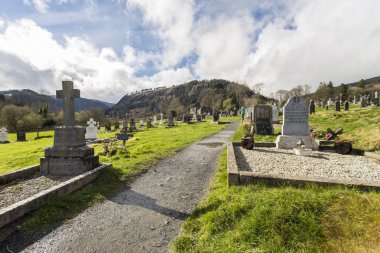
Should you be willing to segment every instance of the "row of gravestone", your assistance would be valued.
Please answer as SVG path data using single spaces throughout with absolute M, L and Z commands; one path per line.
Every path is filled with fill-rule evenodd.
M 378 91 L 376 91 L 372 94 L 369 94 L 361 96 L 359 101 L 356 98 L 356 96 L 353 97 L 353 99 L 348 99 L 347 103 L 348 102 L 354 104 L 360 104 L 361 107 L 365 107 L 371 105 L 375 106 L 379 106 L 380 104 L 380 99 L 378 95 Z M 330 98 L 326 101 L 323 101 L 319 100 L 316 102 L 319 107 L 324 108 L 328 108 L 337 102 L 340 102 L 341 106 L 342 105 L 347 101 L 343 101 L 342 98 L 337 98 L 335 102 Z
M 94 121 L 91 117 L 87 122 L 88 126 L 86 128 L 85 139 L 97 139 L 97 137 L 99 126 L 99 122 Z M 0 143 L 9 143 L 8 136 L 8 130 L 3 126 L 0 130 Z M 146 123 L 148 128 L 158 126 L 157 118 L 155 115 L 153 125 L 149 118 Z M 25 132 L 18 131 L 17 136 L 17 141 L 26 141 Z M 131 119 L 130 124 L 130 130 L 132 131 L 136 130 L 136 126 L 134 120 L 135 119 Z M 183 115 L 183 123 L 189 123 L 191 119 L 189 115 Z M 168 127 L 174 126 L 174 122 L 173 117 L 169 117 Z M 107 131 L 111 131 L 111 124 L 107 123 L 105 127 Z M 196 115 L 195 120 L 199 121 L 202 119 L 201 115 Z M 139 124 L 140 128 L 144 126 L 144 121 L 140 120 Z M 220 116 L 214 117 L 213 122 L 218 122 Z M 161 115 L 160 125 L 164 125 L 163 119 L 163 115 Z M 115 122 L 115 129 L 119 129 L 119 122 Z M 128 127 L 127 123 L 123 121 L 123 129 Z
M 309 109 L 309 113 L 311 114 L 315 114 L 316 106 L 315 108 L 315 103 L 313 99 L 310 100 Z M 340 101 L 336 101 L 335 104 L 335 111 L 341 111 L 341 103 Z M 342 104 L 344 104 L 344 111 L 349 111 L 349 107 L 350 103 L 347 101 L 346 101 Z M 325 108 L 327 110 L 329 110 L 329 105 L 326 105 Z
M 0 143 L 9 143 L 8 136 L 8 131 L 5 127 L 1 127 L 3 128 L 0 128 Z M 20 142 L 26 141 L 26 133 L 22 131 L 17 131 L 17 141 Z

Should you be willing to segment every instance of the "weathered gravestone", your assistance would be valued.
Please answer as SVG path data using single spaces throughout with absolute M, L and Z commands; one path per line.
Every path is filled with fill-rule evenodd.
M 0 143 L 6 143 L 10 142 L 8 140 L 8 133 L 6 128 L 5 127 L 1 127 L 3 128 L 0 128 Z
M 136 131 L 136 124 L 133 118 L 131 118 L 130 121 L 130 126 L 129 130 L 132 131 Z
M 173 127 L 174 125 L 174 117 L 172 113 L 170 113 L 168 121 L 167 127 Z
M 86 133 L 85 138 L 88 139 L 97 139 L 97 135 L 98 131 L 97 126 L 97 122 L 92 118 L 91 117 L 89 121 L 87 121 L 88 126 L 86 128 Z
M 139 127 L 143 127 L 144 126 L 144 122 L 143 119 L 140 119 L 139 122 Z
M 157 116 L 155 115 L 154 114 L 153 121 L 153 126 L 156 127 L 158 126 Z
M 315 114 L 315 103 L 313 99 L 311 99 L 309 107 L 309 113 L 311 114 Z
M 272 123 L 277 124 L 279 123 L 279 113 L 277 105 L 272 105 Z
M 45 149 L 45 157 L 40 160 L 41 173 L 46 175 L 67 176 L 78 175 L 95 168 L 99 165 L 99 157 L 94 155 L 94 149 L 86 146 L 85 135 L 85 129 L 82 127 L 74 125 L 74 98 L 80 98 L 80 91 L 76 89 L 73 89 L 73 81 L 63 81 L 62 84 L 63 89 L 56 92 L 56 97 L 63 99 L 64 109 L 64 126 L 56 127 L 54 137 L 54 143 L 53 147 Z
M 330 97 L 327 102 L 327 105 L 330 106 L 331 106 L 333 102 L 332 101 Z
M 362 96 L 360 102 L 361 107 L 366 107 L 367 105 L 367 101 L 365 96 Z
M 335 104 L 335 111 L 339 112 L 340 110 L 340 105 L 341 105 L 340 101 L 336 101 Z
M 147 124 L 147 128 L 152 128 L 153 127 L 152 122 L 150 118 L 148 118 L 146 122 Z
M 314 150 L 318 150 L 318 145 L 314 139 L 310 136 L 308 122 L 309 113 L 305 98 L 297 96 L 292 96 L 285 105 L 283 109 L 283 116 L 282 135 L 278 136 L 276 140 L 276 147 L 279 149 L 289 149 L 296 148 L 298 141 L 302 140 L 306 147 Z
M 182 122 L 188 124 L 190 124 L 191 120 L 191 116 L 187 114 L 183 114 Z
M 23 131 L 17 131 L 16 135 L 17 137 L 17 142 L 25 142 L 26 140 L 26 133 Z
M 194 113 L 192 119 L 195 121 L 197 121 L 197 115 L 195 114 Z
M 105 130 L 107 131 L 111 131 L 111 124 L 109 123 L 105 123 Z
M 273 134 L 274 132 L 272 120 L 272 106 L 268 105 L 255 105 L 253 109 L 253 113 L 255 128 L 255 132 L 258 134 L 262 135 L 266 135 Z
M 219 117 L 220 117 L 219 113 L 215 112 L 213 115 L 213 123 L 218 124 L 219 124 Z
M 344 111 L 349 111 L 349 102 L 347 101 L 345 101 L 344 106 Z
M 164 125 L 164 119 L 163 118 L 164 114 L 162 113 L 160 113 L 160 125 Z

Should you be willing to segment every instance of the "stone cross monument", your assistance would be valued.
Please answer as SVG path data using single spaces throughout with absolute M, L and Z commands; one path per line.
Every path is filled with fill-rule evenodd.
M 74 115 L 74 98 L 79 98 L 80 94 L 79 90 L 73 89 L 73 81 L 62 81 L 63 90 L 57 91 L 57 98 L 62 98 L 64 101 L 64 126 L 56 127 L 54 135 L 54 143 L 53 147 L 45 149 L 45 157 L 40 160 L 41 173 L 45 175 L 66 176 L 78 175 L 95 168 L 99 165 L 99 157 L 94 155 L 94 149 L 86 146 L 85 135 L 85 128 L 79 126 L 75 126 Z
M 62 84 L 63 89 L 61 90 L 57 90 L 56 93 L 56 98 L 63 99 L 64 109 L 63 108 L 64 120 L 64 126 L 68 127 L 73 126 L 74 126 L 74 98 L 79 98 L 80 96 L 80 90 L 76 89 L 73 89 L 73 82 L 69 81 L 63 81 Z

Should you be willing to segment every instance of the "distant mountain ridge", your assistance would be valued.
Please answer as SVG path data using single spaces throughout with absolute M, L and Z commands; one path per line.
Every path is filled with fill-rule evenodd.
M 364 85 L 368 86 L 366 85 L 376 85 L 380 84 L 380 76 L 375 77 L 366 79 L 365 79 L 360 80 L 360 81 L 349 83 L 346 85 L 351 86 L 358 86 L 362 80 L 363 80 L 364 84 Z
M 261 99 L 265 101 L 269 99 L 260 95 L 255 95 L 254 91 L 245 85 L 230 81 L 219 79 L 211 80 L 197 80 L 167 88 L 161 87 L 154 89 L 148 89 L 130 94 L 125 95 L 118 103 L 106 111 L 106 115 L 124 117 L 130 115 L 140 116 L 157 114 L 161 112 L 167 113 L 170 112 L 175 112 L 176 114 L 189 113 L 191 108 L 201 108 L 202 113 L 217 111 L 223 111 L 228 113 L 232 110 L 238 110 L 247 100 L 251 101 L 247 104 L 252 104 L 251 100 L 256 100 Z
M 3 95 L 6 101 L 18 105 L 23 105 L 31 107 L 36 107 L 46 102 L 49 106 L 49 112 L 57 112 L 63 108 L 63 99 L 58 99 L 53 95 L 46 95 L 40 94 L 32 90 L 28 89 L 23 89 L 21 90 L 12 90 L 0 91 L 0 95 Z M 87 110 L 93 108 L 98 108 L 105 111 L 114 105 L 114 104 L 98 100 L 83 98 L 82 97 L 74 100 L 74 107 L 76 112 L 81 111 Z

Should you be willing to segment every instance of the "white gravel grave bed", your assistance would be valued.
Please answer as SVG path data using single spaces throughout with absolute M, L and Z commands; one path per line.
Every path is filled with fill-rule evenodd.
M 240 147 L 234 147 L 238 167 L 240 171 L 249 171 L 266 175 L 275 175 L 295 177 L 303 177 L 322 178 L 332 180 L 355 182 L 380 182 L 380 164 L 374 160 L 362 156 L 342 155 L 336 153 L 328 152 L 313 151 L 312 155 L 308 156 L 299 156 L 295 155 L 293 150 L 279 150 L 275 148 L 254 148 L 254 150 L 247 150 Z
M 48 189 L 55 185 L 57 185 L 73 177 L 53 177 L 38 176 L 24 180 L 17 181 L 7 184 L 0 186 L 0 209 L 11 205 L 34 195 L 40 192 Z

